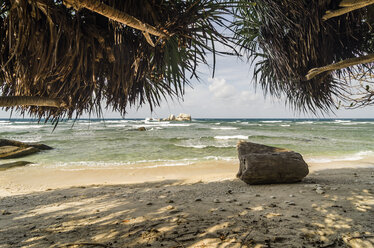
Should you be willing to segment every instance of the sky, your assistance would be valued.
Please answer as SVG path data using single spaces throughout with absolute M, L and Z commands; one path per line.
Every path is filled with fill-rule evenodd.
M 172 114 L 177 115 L 181 113 L 191 114 L 192 118 L 374 118 L 374 106 L 353 110 L 342 109 L 328 115 L 320 115 L 316 116 L 310 113 L 302 113 L 296 112 L 289 106 L 285 105 L 284 99 L 279 99 L 269 96 L 265 96 L 260 88 L 255 89 L 252 79 L 253 74 L 249 65 L 245 62 L 233 57 L 217 57 L 216 69 L 214 78 L 212 78 L 212 70 L 206 67 L 200 67 L 200 75 L 202 81 L 192 80 L 193 89 L 187 86 L 185 95 L 183 101 L 169 100 L 165 101 L 151 113 L 148 105 L 139 109 L 133 108 L 129 110 L 125 118 L 165 118 Z M 121 118 L 121 114 L 107 110 L 104 113 L 104 118 Z M 0 118 L 9 118 L 11 113 L 0 110 Z M 12 114 L 13 119 L 20 116 Z M 89 116 L 82 116 L 83 119 Z

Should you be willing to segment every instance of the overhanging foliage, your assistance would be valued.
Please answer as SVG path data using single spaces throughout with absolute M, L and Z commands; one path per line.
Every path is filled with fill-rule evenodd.
M 167 96 L 178 98 L 182 97 L 185 85 L 189 85 L 189 76 L 197 77 L 196 69 L 199 64 L 207 64 L 207 56 L 209 52 L 217 54 L 213 43 L 219 43 L 230 47 L 230 42 L 217 28 L 226 26 L 225 20 L 230 8 L 221 1 L 192 1 L 176 0 L 172 1 L 152 0 L 104 0 L 105 4 L 130 15 L 145 23 L 166 31 L 170 35 L 166 38 L 149 36 L 156 47 L 151 46 L 141 31 L 132 28 L 85 9 L 76 10 L 72 8 L 67 8 L 61 0 L 6 0 L 1 3 L 0 44 L 0 93 L 4 96 L 30 96 L 60 99 L 67 104 L 68 108 L 57 108 L 30 106 L 20 106 L 15 109 L 22 113 L 27 112 L 33 116 L 57 121 L 60 117 L 76 118 L 85 113 L 100 114 L 102 104 L 125 115 L 128 106 L 140 106 L 147 102 L 152 108 Z
M 255 82 L 261 86 L 266 92 L 276 96 L 286 95 L 289 103 L 296 108 L 315 112 L 319 110 L 328 111 L 337 104 L 337 98 L 348 99 L 345 97 L 347 84 L 342 84 L 340 79 L 343 77 L 348 78 L 357 71 L 371 73 L 372 64 L 365 64 L 334 71 L 333 73 L 325 72 L 308 81 L 305 77 L 311 69 L 324 66 L 347 59 L 363 56 L 373 51 L 373 16 L 372 7 L 362 8 L 346 14 L 325 21 L 321 18 L 330 10 L 338 9 L 340 1 L 334 0 L 314 1 L 304 0 L 298 1 L 290 0 L 284 1 L 262 0 L 245 1 L 250 4 L 237 9 L 240 17 L 234 24 L 236 31 L 236 36 L 243 51 L 247 52 L 250 62 L 255 64 Z M 348 83 L 356 83 L 352 81 Z

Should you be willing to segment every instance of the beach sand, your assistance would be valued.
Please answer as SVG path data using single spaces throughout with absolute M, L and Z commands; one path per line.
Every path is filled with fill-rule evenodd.
M 100 169 L 72 170 L 63 170 L 56 168 L 39 168 L 35 166 L 11 169 L 0 173 L 0 247 L 181 247 L 370 247 L 374 247 L 374 163 L 369 161 L 347 161 L 343 163 L 310 164 L 310 173 L 302 182 L 294 184 L 262 185 L 248 185 L 234 177 L 239 167 L 237 161 L 216 161 L 175 167 L 139 168 L 126 169 L 116 167 Z

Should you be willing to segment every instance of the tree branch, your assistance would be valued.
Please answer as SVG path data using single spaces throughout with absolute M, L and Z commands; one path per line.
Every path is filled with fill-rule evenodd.
M 9 107 L 26 105 L 29 106 L 43 106 L 47 107 L 66 108 L 67 104 L 61 99 L 54 99 L 43 97 L 23 96 L 5 96 L 1 97 L 0 98 L 0 107 Z
M 343 15 L 349 12 L 365 7 L 369 5 L 374 4 L 374 0 L 342 0 L 339 5 L 341 8 L 336 10 L 330 11 L 332 10 L 326 11 L 326 12 L 322 19 L 323 20 L 325 21 L 331 18 Z
M 322 73 L 327 71 L 331 71 L 345 68 L 351 66 L 373 62 L 374 62 L 374 54 L 369 54 L 369 55 L 353 58 L 348 59 L 332 64 L 323 67 L 315 68 L 311 69 L 306 76 L 306 79 L 309 80 Z
M 110 19 L 118 22 L 133 28 L 141 31 L 147 33 L 163 38 L 168 37 L 168 34 L 164 31 L 158 29 L 148 24 L 141 21 L 134 17 L 105 4 L 98 0 L 63 0 L 64 4 L 69 7 L 73 6 L 75 9 L 85 8 L 102 15 Z

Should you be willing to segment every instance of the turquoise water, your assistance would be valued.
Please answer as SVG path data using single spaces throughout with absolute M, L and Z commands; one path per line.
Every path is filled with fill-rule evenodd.
M 123 166 L 133 167 L 138 166 L 175 166 L 188 164 L 200 161 L 221 160 L 235 160 L 237 156 L 235 145 L 239 140 L 243 140 L 291 149 L 301 153 L 308 162 L 351 161 L 374 157 L 374 119 L 346 119 L 342 120 L 326 119 L 299 119 L 295 120 L 287 119 L 196 119 L 191 122 L 161 122 L 145 120 L 85 120 L 61 122 L 53 132 L 53 125 L 47 124 L 40 124 L 31 120 L 17 119 L 13 120 L 1 119 L 0 124 L 0 138 L 11 139 L 27 142 L 40 142 L 51 146 L 56 149 L 27 157 L 26 160 L 35 162 L 37 166 L 69 168 Z M 145 127 L 147 132 L 135 131 L 140 127 Z

